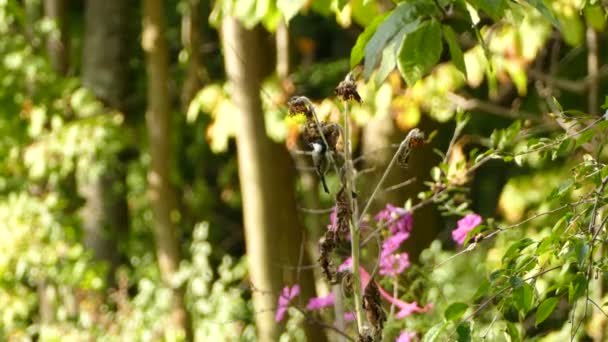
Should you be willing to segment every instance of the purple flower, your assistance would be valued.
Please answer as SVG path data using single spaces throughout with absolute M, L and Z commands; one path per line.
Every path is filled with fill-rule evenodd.
M 391 234 L 395 234 L 399 232 L 410 232 L 412 228 L 413 224 L 413 219 L 412 214 L 407 212 L 405 209 L 391 205 L 392 204 L 387 204 L 385 208 L 378 213 L 375 217 L 377 221 L 386 223 L 390 221 L 389 229 Z
M 350 322 L 355 320 L 356 319 L 356 315 L 355 312 L 345 312 L 344 315 L 344 321 L 346 322 Z
M 315 310 L 334 305 L 334 295 L 335 294 L 331 293 L 326 296 L 322 297 L 311 297 L 306 307 L 306 309 L 311 310 Z
M 415 332 L 405 331 L 406 330 L 402 331 L 400 335 L 397 337 L 396 342 L 412 342 L 414 338 L 415 340 L 416 338 L 416 334 Z
M 284 287 L 280 296 L 278 300 L 278 308 L 275 317 L 275 321 L 278 322 L 282 321 L 289 305 L 290 301 L 299 295 L 300 291 L 300 288 L 298 284 L 294 284 L 290 289 L 289 286 Z
M 387 255 L 391 254 L 397 250 L 403 242 L 409 238 L 409 232 L 399 232 L 394 235 L 384 240 L 382 247 L 382 255 Z
M 402 273 L 406 268 L 410 266 L 409 257 L 407 253 L 400 253 L 402 254 L 397 254 L 381 255 L 380 264 L 380 269 L 379 273 L 382 275 L 398 276 L 397 275 Z
M 338 272 L 341 272 L 352 269 L 352 257 L 348 257 L 338 268 Z
M 461 219 L 457 223 L 457 228 L 452 231 L 452 236 L 455 242 L 456 242 L 460 245 L 463 245 L 465 240 L 468 233 L 476 227 L 481 224 L 482 220 L 481 216 L 474 214 L 468 214 Z

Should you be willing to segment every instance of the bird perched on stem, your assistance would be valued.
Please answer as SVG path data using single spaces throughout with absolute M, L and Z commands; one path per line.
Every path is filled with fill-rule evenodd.
M 321 139 L 318 139 L 310 143 L 310 147 L 312 148 L 312 157 L 315 170 L 321 181 L 325 192 L 329 194 L 329 189 L 325 179 L 325 175 L 329 168 L 328 151 L 327 147 Z

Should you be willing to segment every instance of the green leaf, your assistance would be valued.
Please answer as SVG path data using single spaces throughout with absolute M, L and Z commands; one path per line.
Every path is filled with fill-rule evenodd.
M 286 22 L 289 22 L 306 4 L 308 0 L 277 0 L 277 7 L 284 17 Z
M 350 63 L 351 69 L 359 63 L 360 63 L 364 56 L 364 50 L 366 45 L 379 26 L 390 13 L 386 13 L 376 17 L 364 30 L 359 36 L 354 46 L 351 51 L 350 59 Z
M 453 63 L 459 71 L 460 71 L 466 76 L 467 75 L 463 52 L 457 40 L 455 33 L 450 26 L 443 25 L 443 35 L 448 45 L 450 53 L 451 58 Z
M 520 341 L 519 331 L 518 331 L 517 327 L 514 323 L 510 322 L 507 321 L 507 331 L 510 337 L 512 342 L 516 341 Z
M 460 302 L 459 302 L 451 304 L 445 311 L 444 316 L 447 320 L 456 320 L 460 318 L 466 311 L 468 309 L 468 305 L 464 303 Z
M 460 324 L 459 324 L 457 328 L 458 339 L 456 340 L 459 342 L 470 342 L 471 340 L 471 332 L 470 323 L 468 322 L 464 322 Z
M 515 306 L 525 314 L 531 309 L 533 302 L 533 297 L 534 291 L 531 285 L 524 282 L 522 285 L 514 290 L 513 298 L 515 303 Z
M 528 0 L 528 2 L 540 12 L 546 19 L 550 21 L 553 26 L 559 30 L 562 31 L 561 25 L 558 20 L 557 18 L 551 10 L 546 6 L 542 0 Z
M 483 281 L 478 288 L 473 296 L 473 300 L 476 300 L 485 295 L 489 290 L 491 285 L 490 282 L 484 279 Z
M 438 62 L 442 52 L 441 31 L 440 23 L 433 19 L 424 23 L 413 33 L 406 35 L 399 52 L 397 63 L 399 69 L 402 75 L 410 87 L 414 85 L 419 80 Z
M 587 5 L 584 10 L 585 16 L 585 21 L 592 27 L 597 31 L 603 32 L 606 28 L 606 18 L 604 15 L 604 11 L 599 3 L 592 5 Z
M 500 20 L 503 15 L 505 10 L 507 6 L 506 1 L 502 0 L 468 0 L 469 3 L 474 6 L 477 10 L 481 10 L 488 14 L 495 20 Z
M 577 274 L 569 285 L 568 298 L 570 304 L 572 304 L 579 298 L 583 295 L 586 289 L 587 284 L 587 280 L 585 276 L 581 274 Z
M 379 24 L 379 25 L 365 46 L 364 51 L 365 60 L 364 65 L 364 76 L 367 80 L 379 62 L 380 55 L 384 48 L 396 34 L 407 34 L 416 30 L 425 17 L 428 17 L 434 14 L 439 15 L 438 10 L 433 3 L 425 0 L 415 0 L 401 3 Z M 351 55 L 351 63 L 358 60 Z M 356 53 L 355 57 L 359 56 Z
M 445 328 L 445 323 L 442 322 L 435 325 L 428 330 L 424 336 L 422 340 L 422 342 L 429 342 L 440 341 L 439 337 Z
M 575 147 L 577 148 L 587 143 L 592 139 L 593 139 L 596 134 L 597 133 L 593 130 L 588 130 L 584 132 L 576 139 L 576 143 Z
M 535 325 L 537 326 L 548 318 L 552 312 L 553 312 L 559 301 L 559 298 L 555 297 L 551 297 L 544 300 L 539 306 L 536 313 L 536 320 Z

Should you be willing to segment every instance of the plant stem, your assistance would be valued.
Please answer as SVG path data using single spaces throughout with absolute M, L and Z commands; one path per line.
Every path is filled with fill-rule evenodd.
M 408 146 L 411 139 L 415 134 L 418 134 L 419 130 L 415 128 L 411 130 L 406 137 L 400 144 L 398 149 L 394 155 L 375 188 L 368 200 L 361 214 L 358 219 L 358 224 L 362 221 L 367 211 L 370 207 L 373 200 L 374 199 L 396 161 L 398 156 L 402 154 L 404 149 Z M 407 151 L 404 153 L 408 153 L 412 151 Z
M 363 331 L 363 317 L 360 270 L 359 271 L 360 257 L 359 229 L 356 203 L 354 203 L 352 194 L 354 190 L 353 175 L 353 168 L 351 152 L 350 126 L 349 123 L 349 104 L 346 100 L 344 103 L 344 144 L 345 168 L 344 172 L 345 176 L 345 189 L 348 205 L 351 209 L 352 218 L 349 225 L 351 237 L 351 247 L 352 265 L 354 289 L 353 288 L 358 333 L 361 335 Z

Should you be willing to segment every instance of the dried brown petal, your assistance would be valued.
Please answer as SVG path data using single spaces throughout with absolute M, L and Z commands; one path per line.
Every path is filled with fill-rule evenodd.
M 320 239 L 319 243 L 320 255 L 318 260 L 321 267 L 324 275 L 327 279 L 329 283 L 337 283 L 337 278 L 336 271 L 333 263 L 331 259 L 331 253 L 335 247 L 335 236 L 334 232 L 328 230 L 325 235 L 325 236 Z
M 306 116 L 306 118 L 310 120 L 313 116 L 314 112 L 314 107 L 311 101 L 307 97 L 303 96 L 293 96 L 288 102 L 289 109 L 288 114 L 293 116 L 294 115 L 302 114 Z
M 350 101 L 348 100 L 355 101 L 361 104 L 361 98 L 357 91 L 356 85 L 353 80 L 348 76 L 346 79 L 340 82 L 338 86 L 335 90 L 336 95 L 343 101 Z
M 343 295 L 348 298 L 352 297 L 353 293 L 354 293 L 353 284 L 353 277 L 352 273 L 351 273 L 347 271 L 339 273 L 339 277 L 341 277 L 341 287 Z
M 345 191 L 344 185 L 339 191 L 336 196 L 336 204 L 337 226 L 337 231 L 340 237 L 348 235 L 349 230 L 349 224 L 352 213 L 351 214 L 351 209 L 348 203 L 347 197 Z
M 382 331 L 387 318 L 381 304 L 380 294 L 377 286 L 375 281 L 371 280 L 366 287 L 364 292 L 363 299 L 363 308 L 365 309 L 367 318 L 370 323 L 374 328 L 374 336 L 376 337 L 381 336 Z
M 416 128 L 414 128 L 408 134 L 405 140 L 406 145 L 402 148 L 397 160 L 399 165 L 405 168 L 409 167 L 408 166 L 409 160 L 412 150 L 421 146 L 425 143 L 425 136 L 423 132 Z

